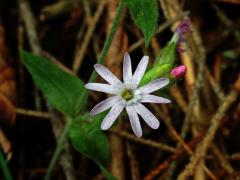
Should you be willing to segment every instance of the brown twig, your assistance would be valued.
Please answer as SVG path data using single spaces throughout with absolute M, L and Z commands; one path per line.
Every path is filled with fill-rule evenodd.
M 239 162 L 240 158 L 240 153 L 236 153 L 229 155 L 226 157 L 230 160 L 238 160 Z
M 172 147 L 161 143 L 150 140 L 147 140 L 143 138 L 137 138 L 137 137 L 126 132 L 119 131 L 115 129 L 111 129 L 111 132 L 119 136 L 127 139 L 134 142 L 145 145 L 152 147 L 158 148 L 159 150 L 171 152 L 175 152 L 175 148 Z
M 207 67 L 205 70 L 205 75 L 208 80 L 209 80 L 210 84 L 211 85 L 214 92 L 217 96 L 218 98 L 221 102 L 223 101 L 225 96 L 221 88 L 216 82 L 210 73 Z
M 214 143 L 211 147 L 211 149 L 215 155 L 218 159 L 220 164 L 223 168 L 224 169 L 230 174 L 232 174 L 234 171 L 233 167 L 231 165 L 228 160 L 225 156 L 215 144 Z
M 159 26 L 155 33 L 155 35 L 160 34 L 162 32 L 170 26 L 175 22 L 183 18 L 189 14 L 189 13 L 190 12 L 186 11 L 184 12 L 178 16 L 163 23 L 163 24 Z M 129 52 L 129 53 L 133 51 L 139 47 L 143 44 L 144 44 L 144 38 L 139 39 L 137 42 L 136 42 L 130 46 L 129 47 L 127 51 Z
M 185 114 L 187 111 L 187 103 L 182 94 L 180 91 L 180 89 L 175 85 L 176 86 L 172 86 L 170 89 L 170 93 L 172 97 L 174 97 L 178 105 L 182 110 Z
M 86 52 L 87 48 L 91 38 L 96 27 L 96 25 L 104 9 L 106 2 L 106 0 L 101 0 L 103 1 L 100 1 L 96 12 L 93 17 L 91 23 L 90 23 L 86 33 L 80 47 L 77 47 L 75 54 L 74 60 L 73 63 L 73 70 L 76 74 L 77 73 L 82 63 L 82 61 Z
M 30 8 L 29 4 L 27 0 L 19 0 L 19 7 L 21 16 L 23 19 L 25 26 L 25 28 L 32 51 L 37 54 L 40 54 L 41 51 L 40 42 L 38 38 L 36 25 L 36 21 L 33 14 L 32 13 L 30 9 Z
M 42 50 L 41 54 L 49 60 L 54 64 L 58 66 L 59 68 L 68 73 L 72 75 L 76 75 L 71 69 L 67 67 L 63 64 L 57 59 L 55 57 L 49 53 L 43 50 Z
M 64 13 L 66 13 L 72 9 L 78 2 L 79 4 L 79 0 L 62 0 L 64 1 L 59 1 L 53 4 L 46 6 L 41 9 L 40 15 L 39 17 L 40 21 L 46 21 L 46 20 L 54 18 Z
M 129 162 L 131 169 L 131 176 L 132 178 L 130 179 L 134 180 L 138 180 L 142 178 L 140 178 L 140 173 L 139 171 L 137 159 L 136 159 L 133 147 L 130 143 L 126 142 L 128 143 L 126 143 L 127 155 L 130 161 Z
M 210 126 L 205 137 L 202 142 L 198 146 L 194 155 L 191 159 L 190 163 L 189 163 L 178 177 L 179 180 L 185 179 L 189 176 L 192 175 L 196 167 L 199 162 L 204 156 L 206 154 L 207 150 L 212 142 L 214 138 L 215 134 L 217 130 L 220 125 L 222 119 L 225 114 L 225 113 L 236 99 L 238 94 L 237 93 L 235 89 L 233 89 L 226 97 L 223 103 L 221 104 L 216 113 L 212 118 L 210 122 L 211 122 Z M 239 84 L 240 84 L 240 75 L 238 79 L 235 83 L 235 86 Z
M 50 116 L 48 112 L 43 112 L 31 110 L 24 109 L 20 108 L 16 108 L 16 113 L 20 115 L 35 117 L 39 118 L 48 119 L 50 118 Z
M 146 175 L 143 179 L 146 180 L 151 180 L 153 179 L 158 175 L 165 169 L 170 166 L 173 161 L 176 160 L 182 155 L 186 152 L 183 148 L 178 148 L 173 155 L 169 156 L 171 157 L 167 159 L 167 160 L 160 164 Z M 200 140 L 198 139 L 194 139 L 186 145 L 189 147 L 194 147 L 194 145 Z
M 240 4 L 240 1 L 238 0 L 214 0 L 212 1 L 221 2 L 229 3 L 236 4 Z
M 235 25 L 225 14 L 216 4 L 212 3 L 212 6 L 220 20 L 224 23 L 225 26 L 233 32 L 233 34 L 238 42 L 240 42 L 240 33 L 237 29 Z
M 172 122 L 169 116 L 167 116 L 162 112 L 160 110 L 156 105 L 152 105 L 152 106 L 154 109 L 162 119 L 164 119 L 165 122 L 168 128 L 171 133 L 171 134 L 177 141 L 179 145 L 178 144 L 178 148 L 180 148 L 180 144 L 186 152 L 190 155 L 194 154 L 193 153 L 193 152 L 190 147 L 186 144 L 182 138 L 175 129 L 172 124 Z M 201 166 L 206 173 L 213 179 L 217 179 L 215 175 L 203 164 L 201 164 Z M 154 170 L 152 171 L 156 172 L 153 174 L 157 175 L 156 171 Z M 148 173 L 151 174 L 151 173 L 152 172 Z

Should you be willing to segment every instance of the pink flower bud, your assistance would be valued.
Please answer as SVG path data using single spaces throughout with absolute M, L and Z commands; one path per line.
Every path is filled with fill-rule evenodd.
M 178 66 L 171 70 L 171 74 L 174 78 L 178 79 L 184 77 L 187 71 L 187 67 L 185 65 L 182 65 Z

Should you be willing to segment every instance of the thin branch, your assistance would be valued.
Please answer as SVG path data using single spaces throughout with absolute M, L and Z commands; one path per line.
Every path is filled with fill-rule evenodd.
M 90 23 L 86 33 L 80 47 L 78 47 L 75 53 L 75 55 L 73 63 L 73 70 L 76 74 L 77 73 L 82 63 L 82 61 L 86 52 L 87 48 L 91 38 L 96 27 L 96 25 L 101 15 L 106 4 L 106 0 L 101 0 L 99 3 L 99 5 L 96 12 L 93 17 L 91 23 Z
M 16 113 L 20 115 L 35 117 L 39 118 L 48 119 L 50 118 L 50 114 L 47 112 L 43 112 L 31 110 L 24 109 L 20 108 L 16 108 Z
M 175 148 L 172 147 L 161 143 L 150 140 L 147 140 L 143 138 L 137 138 L 137 137 L 126 132 L 116 131 L 118 130 L 113 129 L 109 130 L 113 133 L 118 135 L 131 141 L 141 144 L 157 148 L 157 149 L 170 152 L 175 152 Z
M 221 121 L 226 112 L 232 104 L 237 98 L 237 94 L 238 95 L 235 89 L 234 89 L 227 95 L 225 99 L 221 105 L 218 109 L 216 114 L 214 115 L 210 121 L 211 123 L 209 128 L 204 139 L 203 140 L 198 146 L 194 155 L 191 159 L 190 163 L 189 163 L 178 177 L 179 180 L 185 179 L 193 173 L 196 167 L 199 162 L 205 155 L 214 138 L 216 132 L 221 123 Z M 240 75 L 238 79 L 235 83 L 235 87 L 236 86 L 240 83 Z
M 129 162 L 131 169 L 131 174 L 132 180 L 137 180 L 141 179 L 140 176 L 139 168 L 138 166 L 138 162 L 135 155 L 133 147 L 128 141 L 126 144 L 127 154 L 130 161 Z

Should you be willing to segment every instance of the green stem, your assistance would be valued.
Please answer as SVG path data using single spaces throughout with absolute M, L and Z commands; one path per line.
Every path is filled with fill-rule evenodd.
M 118 26 L 120 22 L 122 12 L 123 12 L 125 5 L 126 4 L 122 1 L 121 1 L 117 9 L 117 10 L 114 21 L 113 22 L 110 33 L 108 35 L 104 44 L 104 46 L 98 59 L 97 63 L 99 64 L 103 64 L 113 39 Z M 96 72 L 94 71 L 93 71 L 90 77 L 89 82 L 95 81 L 97 76 Z
M 97 63 L 102 64 L 103 64 L 104 61 L 108 52 L 113 39 L 116 32 L 118 26 L 120 22 L 121 16 L 123 12 L 125 5 L 126 4 L 122 1 L 121 1 L 118 7 L 114 21 L 109 34 L 108 35 L 105 41 L 104 46 L 98 59 Z M 71 123 L 75 120 L 70 120 L 64 128 L 64 131 L 60 138 L 58 142 L 57 147 L 52 158 L 45 177 L 45 180 L 50 180 L 54 166 L 55 166 L 58 159 L 67 140 L 69 135 Z M 80 95 L 83 102 L 84 103 L 87 98 L 87 91 L 84 89 Z M 93 71 L 89 79 L 89 82 L 95 81 L 97 76 L 96 72 L 94 71 Z
M 2 169 L 3 174 L 6 180 L 13 180 L 13 178 L 7 165 L 7 163 L 3 154 L 2 150 L 0 148 L 0 165 Z
M 51 177 L 53 170 L 54 167 L 61 153 L 68 138 L 70 130 L 71 125 L 73 120 L 69 118 L 67 123 L 65 127 L 64 128 L 62 135 L 61 135 L 57 145 L 57 147 L 52 158 L 48 168 L 47 173 L 44 179 L 47 180 L 49 180 Z

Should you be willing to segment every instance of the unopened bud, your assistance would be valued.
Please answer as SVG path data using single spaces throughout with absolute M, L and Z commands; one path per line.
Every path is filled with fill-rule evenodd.
M 177 49 L 179 53 L 180 51 L 180 53 L 184 51 L 184 50 L 181 46 L 180 48 L 180 44 L 186 41 L 186 33 L 190 32 L 192 31 L 191 22 L 188 20 L 185 20 L 181 21 L 177 28 L 171 41 L 176 43 Z
M 171 70 L 171 74 L 174 78 L 178 79 L 184 77 L 187 71 L 187 67 L 185 65 L 182 65 L 178 66 Z

